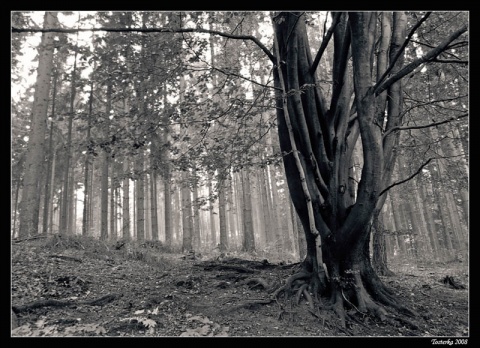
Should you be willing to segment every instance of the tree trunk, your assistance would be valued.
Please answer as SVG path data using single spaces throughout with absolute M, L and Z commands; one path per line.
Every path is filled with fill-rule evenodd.
M 385 229 L 383 221 L 383 216 L 379 212 L 375 212 L 372 224 L 373 244 L 373 253 L 372 264 L 374 268 L 378 275 L 387 276 L 393 276 L 393 272 L 389 270 L 388 266 L 386 245 L 385 234 Z
M 154 241 L 158 241 L 159 239 L 158 223 L 157 192 L 157 184 L 156 171 L 152 170 L 150 175 L 151 179 L 150 191 L 151 207 L 151 228 L 152 240 Z
M 452 138 L 458 140 L 454 144 L 452 139 L 449 145 L 451 150 L 454 156 L 460 160 L 461 166 L 463 173 L 468 180 L 469 174 L 468 157 L 462 145 L 461 139 L 463 139 L 460 134 L 456 126 L 451 125 L 451 130 Z M 468 224 L 469 220 L 469 197 L 467 188 L 462 185 L 460 188 L 461 204 L 464 221 Z M 468 232 L 468 225 L 467 230 Z
M 430 243 L 434 260 L 436 261 L 441 260 L 443 256 L 439 247 L 437 230 L 435 224 L 431 207 L 434 203 L 428 193 L 426 186 L 427 184 L 426 179 L 422 179 L 418 184 L 420 197 L 421 202 L 423 203 L 422 208 L 422 212 L 424 215 L 427 226 L 426 226 L 429 236 Z
M 69 191 L 70 184 L 69 180 L 70 174 L 70 165 L 72 154 L 71 146 L 72 140 L 72 133 L 74 114 L 74 103 L 76 91 L 75 80 L 76 82 L 76 72 L 77 54 L 77 50 L 75 50 L 74 59 L 74 63 L 71 75 L 70 102 L 67 131 L 67 139 L 65 151 L 66 151 L 64 179 L 63 202 L 60 220 L 60 227 L 59 225 L 60 234 L 70 234 L 69 227 L 70 227 L 69 220 L 69 216 L 68 212 L 70 205 L 70 199 L 73 198 L 69 196 L 70 189 Z
M 115 204 L 116 198 L 115 200 L 116 186 L 116 172 L 115 163 L 116 162 L 112 161 L 113 162 L 111 166 L 111 177 L 110 181 L 111 185 L 110 194 L 110 210 L 109 208 L 110 216 L 110 238 L 112 241 L 116 240 L 116 234 L 117 234 L 115 226 L 116 214 L 115 216 L 116 211 Z
M 171 192 L 172 188 L 171 187 L 169 175 L 165 174 L 165 177 L 163 178 L 164 188 L 164 207 L 165 239 L 165 243 L 168 248 L 172 246 L 173 235 L 172 216 L 172 196 Z
M 68 210 L 69 208 L 68 215 L 68 226 L 67 230 L 69 235 L 75 235 L 76 233 L 76 206 L 77 202 L 76 202 L 75 181 L 74 171 L 72 167 L 72 169 L 70 178 L 69 191 L 69 205 Z
M 151 199 L 150 193 L 151 177 L 145 173 L 144 178 L 144 210 L 145 222 L 144 220 L 145 232 L 144 239 L 147 240 L 151 240 L 151 205 L 150 207 Z
M 54 191 L 55 176 L 56 164 L 56 157 L 57 159 L 56 152 L 56 148 L 55 150 L 54 148 L 53 153 L 52 166 L 51 164 L 52 169 L 50 187 L 50 198 L 51 196 L 49 207 L 50 211 L 49 226 L 48 230 L 52 233 L 53 233 L 53 225 L 54 205 L 54 200 L 55 196 Z
M 265 243 L 268 248 L 274 242 L 274 233 L 272 220 L 273 220 L 271 205 L 270 192 L 271 192 L 269 183 L 268 174 L 268 170 L 267 166 L 261 169 L 260 173 L 261 177 L 262 202 L 264 214 L 265 226 Z
M 182 216 L 183 234 L 182 249 L 184 252 L 193 250 L 192 236 L 193 224 L 191 193 L 190 187 L 188 185 L 189 172 L 183 172 L 183 176 L 184 182 L 181 190 L 182 202 Z
M 122 216 L 123 220 L 122 225 L 122 238 L 125 240 L 131 240 L 130 229 L 130 185 L 129 166 L 129 161 L 126 157 L 123 162 L 123 171 L 124 175 L 123 184 L 123 193 L 122 212 Z
M 213 191 L 213 182 L 212 184 L 213 175 L 209 173 L 208 182 L 208 186 L 209 208 L 209 218 L 210 238 L 211 244 L 213 248 L 216 246 L 217 242 L 217 235 L 216 230 L 215 215 L 214 211 L 215 203 L 213 196 L 214 192 Z
M 45 153 L 45 139 L 49 94 L 53 64 L 54 41 L 55 33 L 43 33 L 38 51 L 39 59 L 32 111 L 32 120 L 26 154 L 25 165 L 25 171 L 23 182 L 22 199 L 20 205 L 20 216 L 19 237 L 24 238 L 38 233 L 38 224 L 34 224 L 35 218 L 35 214 L 41 201 L 37 191 Z M 45 12 L 44 21 L 44 28 L 56 27 L 57 23 L 57 16 L 56 12 Z
M 228 248 L 228 237 L 226 215 L 226 207 L 227 203 L 225 191 L 226 191 L 225 185 L 225 181 L 220 178 L 218 191 L 219 197 L 219 223 L 220 245 L 220 252 L 226 252 Z
M 50 125 L 49 140 L 47 160 L 47 171 L 45 183 L 45 187 L 43 213 L 43 227 L 42 232 L 45 236 L 48 232 L 49 210 L 51 205 L 50 200 L 52 199 L 51 194 L 51 189 L 50 184 L 52 180 L 52 163 L 53 153 L 55 149 L 53 145 L 53 129 L 54 125 L 53 121 L 55 117 L 56 96 L 57 88 L 57 78 L 58 78 L 56 70 L 53 77 L 53 87 L 52 100 L 51 119 Z
M 276 169 L 269 166 L 269 170 L 272 200 L 271 199 L 272 214 L 273 218 L 274 234 L 276 250 L 280 253 L 284 250 L 285 242 L 285 234 L 283 228 L 284 227 L 281 220 L 280 209 L 280 202 L 279 198 L 277 182 L 276 177 Z
M 252 212 L 252 206 L 250 185 L 249 172 L 248 168 L 244 168 L 241 172 L 243 185 L 243 229 L 244 237 L 242 245 L 242 250 L 247 252 L 251 252 L 255 251 L 255 242 L 253 225 Z
M 14 238 L 16 233 L 16 228 L 17 214 L 18 202 L 20 187 L 20 180 L 16 180 L 16 185 L 14 202 L 13 219 L 12 234 L 12 238 Z M 46 234 L 46 230 L 44 233 Z
M 193 227 L 192 231 L 193 235 L 193 244 L 196 250 L 200 250 L 202 242 L 201 235 L 200 217 L 200 213 L 198 205 L 198 189 L 196 181 L 197 181 L 196 176 L 196 171 L 195 168 L 192 174 L 195 179 L 195 183 L 192 189 L 193 197 L 193 206 L 192 204 L 193 212 Z
M 144 196 L 145 192 L 144 185 L 144 158 L 143 151 L 140 149 L 136 156 L 135 165 L 135 172 L 136 180 L 135 191 L 136 213 L 136 240 L 141 241 L 145 240 L 145 219 Z
M 102 157 L 101 186 L 101 199 L 100 203 L 101 207 L 100 212 L 101 210 L 100 225 L 100 240 L 108 240 L 108 190 L 109 168 L 109 155 L 105 149 L 102 153 Z

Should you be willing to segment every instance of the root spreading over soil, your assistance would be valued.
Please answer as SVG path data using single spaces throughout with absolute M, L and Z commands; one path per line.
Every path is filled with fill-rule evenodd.
M 119 249 L 102 242 L 75 241 L 70 243 L 38 238 L 12 244 L 12 336 L 354 336 L 413 336 L 469 336 L 468 309 L 468 274 L 464 265 L 445 265 L 420 268 L 413 265 L 395 269 L 395 276 L 378 278 L 387 285 L 375 300 L 371 297 L 358 278 L 351 288 L 342 286 L 328 298 L 318 296 L 319 279 L 315 274 L 302 269 L 301 264 L 278 264 L 265 260 L 247 259 L 248 255 L 220 259 L 214 255 L 188 258 L 181 254 L 169 253 L 156 245 L 134 247 L 128 244 Z

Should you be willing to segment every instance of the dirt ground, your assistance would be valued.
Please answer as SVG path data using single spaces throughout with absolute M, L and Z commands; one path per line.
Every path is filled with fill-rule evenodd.
M 469 281 L 467 263 L 419 267 L 404 265 L 393 269 L 395 276 L 382 278 L 402 301 L 419 315 L 415 317 L 407 317 L 390 312 L 387 321 L 382 322 L 353 308 L 348 311 L 346 328 L 340 327 L 338 317 L 330 310 L 321 308 L 315 313 L 311 312 L 305 299 L 301 297 L 298 304 L 281 298 L 277 301 L 271 300 L 269 291 L 283 284 L 288 276 L 293 273 L 298 265 L 237 255 L 212 254 L 208 255 L 178 254 L 165 252 L 159 243 L 148 242 L 142 245 L 106 243 L 88 239 L 55 237 L 12 242 L 11 253 L 11 269 L 12 337 L 27 336 L 62 336 L 183 337 L 187 336 L 202 337 L 272 337 L 281 336 L 304 337 L 424 337 L 432 345 L 432 338 L 449 339 L 456 344 L 468 343 L 469 335 Z M 448 276 L 452 278 L 462 288 L 456 289 L 442 281 Z

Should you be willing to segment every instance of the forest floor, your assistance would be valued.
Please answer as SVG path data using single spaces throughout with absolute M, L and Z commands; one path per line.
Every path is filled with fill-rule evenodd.
M 403 265 L 393 269 L 395 276 L 381 278 L 404 304 L 418 313 L 417 317 L 399 316 L 395 319 L 382 322 L 373 317 L 357 312 L 354 308 L 348 311 L 346 328 L 340 327 L 338 317 L 329 309 L 312 313 L 303 297 L 298 305 L 281 298 L 277 301 L 270 301 L 269 288 L 282 285 L 287 277 L 294 272 L 298 264 L 275 263 L 269 260 L 248 258 L 244 255 L 202 255 L 166 253 L 160 243 L 148 242 L 142 244 L 110 244 L 91 239 L 56 237 L 12 241 L 11 266 L 12 336 L 84 336 L 159 337 L 197 336 L 262 337 L 287 336 L 302 337 L 309 336 L 336 337 L 341 336 L 364 337 L 402 337 L 409 336 L 426 337 L 469 338 L 469 282 L 467 262 L 424 267 Z M 456 289 L 442 281 L 448 276 L 466 288 Z

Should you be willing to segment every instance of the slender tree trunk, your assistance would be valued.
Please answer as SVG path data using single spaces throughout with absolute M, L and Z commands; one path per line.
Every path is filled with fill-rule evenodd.
M 220 178 L 219 187 L 219 223 L 220 245 L 220 252 L 226 252 L 229 246 L 228 239 L 227 225 L 226 216 L 226 207 L 227 203 L 225 191 L 226 191 L 225 182 Z
M 93 98 L 94 82 L 93 75 L 90 84 L 89 106 L 87 126 L 87 134 L 86 136 L 87 150 L 85 154 L 84 171 L 84 202 L 83 206 L 82 229 L 82 235 L 85 236 L 89 235 L 90 231 L 89 230 L 90 222 L 89 215 L 89 211 L 91 203 L 91 198 L 89 193 L 89 189 L 90 181 L 89 182 L 90 168 L 91 152 L 93 151 L 91 142 L 91 134 L 93 107 Z
M 157 192 L 157 184 L 156 171 L 152 170 L 150 175 L 151 179 L 150 191 L 151 201 L 151 217 L 152 223 L 151 227 L 152 235 L 152 240 L 154 241 L 158 241 L 159 239 L 158 223 Z
M 176 200 L 175 217 L 175 222 L 176 226 L 173 231 L 174 231 L 174 238 L 173 240 L 178 243 L 180 242 L 180 238 L 183 237 L 183 232 L 182 234 L 183 229 L 182 214 L 183 213 L 182 209 L 182 189 L 177 186 L 175 186 L 176 192 L 174 192 Z
M 192 231 L 193 233 L 193 217 L 192 210 L 191 191 L 188 185 L 189 173 L 184 171 L 182 177 L 183 176 L 184 182 L 181 190 L 182 208 L 182 220 L 183 230 L 182 251 L 188 251 L 193 250 Z
M 418 185 L 418 178 L 415 178 L 411 181 L 413 189 L 413 202 L 410 206 L 412 216 L 412 220 L 417 227 L 419 245 L 419 250 L 423 258 L 432 259 L 428 256 L 433 256 L 428 228 L 423 212 L 423 203 L 421 199 L 421 189 Z
M 102 149 L 102 157 L 101 184 L 101 203 L 100 201 L 101 209 L 101 214 L 100 239 L 104 240 L 108 240 L 108 208 L 109 202 L 108 197 L 109 185 L 109 170 L 111 154 L 112 148 L 111 150 L 108 146 Z M 112 82 L 108 81 L 107 85 L 106 102 L 106 106 L 105 115 L 110 115 L 112 108 L 112 95 L 113 89 Z M 108 138 L 108 130 L 104 130 L 104 138 Z M 111 185 L 111 193 L 113 196 L 113 185 Z
M 42 233 L 46 235 L 48 231 L 49 212 L 51 196 L 51 191 L 50 184 L 52 180 L 52 160 L 54 148 L 53 145 L 53 128 L 54 124 L 53 121 L 55 117 L 56 96 L 57 88 L 57 79 L 58 77 L 56 71 L 55 72 L 53 78 L 52 108 L 51 113 L 51 117 L 52 119 L 50 123 L 49 141 L 47 161 L 47 171 L 45 183 L 44 205 L 43 218 L 43 228 Z
M 461 137 L 457 127 L 451 124 L 451 132 L 453 139 L 458 140 L 454 144 L 452 139 L 449 145 L 451 150 L 454 156 L 459 156 L 457 157 L 461 164 L 461 168 L 462 168 L 465 175 L 468 179 L 469 175 L 468 157 L 462 144 Z M 463 217 L 467 225 L 467 230 L 468 232 L 469 212 L 469 198 L 468 191 L 465 187 L 461 185 L 460 190 L 461 202 Z
M 279 206 L 278 189 L 277 185 L 275 169 L 268 166 L 268 170 L 270 179 L 271 193 L 271 203 L 273 220 L 275 244 L 277 252 L 281 253 L 284 247 L 284 236 L 283 227 L 281 223 L 281 219 L 279 215 Z
M 248 168 L 244 168 L 241 172 L 243 185 L 243 228 L 244 236 L 242 248 L 244 250 L 242 251 L 251 252 L 255 251 L 255 242 L 253 225 L 252 214 L 252 206 L 250 184 L 250 180 L 249 178 L 250 172 Z
M 264 208 L 265 230 L 265 242 L 268 248 L 274 241 L 272 226 L 273 226 L 272 221 L 273 219 L 272 214 L 272 210 L 270 198 L 270 191 L 271 193 L 267 171 L 267 166 L 261 170 L 262 203 Z
M 16 180 L 16 185 L 14 203 L 13 222 L 12 234 L 12 238 L 16 237 L 15 236 L 16 230 L 17 212 L 18 206 L 18 202 L 20 187 L 20 183 L 21 183 L 19 179 Z M 44 233 L 46 234 L 46 230 Z
M 172 213 L 172 196 L 171 191 L 172 189 L 168 172 L 163 179 L 164 187 L 164 207 L 165 239 L 165 243 L 167 247 L 172 247 L 173 236 Z
M 198 188 L 196 182 L 195 185 L 192 190 L 193 196 L 193 227 L 192 231 L 193 235 L 193 244 L 195 248 L 195 250 L 200 250 L 202 242 L 201 234 L 200 217 L 200 212 L 198 206 Z M 192 174 L 195 178 L 196 176 L 196 170 L 194 170 Z
M 425 179 L 421 179 L 423 180 L 417 184 L 419 189 L 420 199 L 423 204 L 422 208 L 422 212 L 424 215 L 427 226 L 426 226 L 429 236 L 430 243 L 434 260 L 437 261 L 442 259 L 442 255 L 439 247 L 438 240 L 437 230 L 436 230 L 431 207 L 433 204 L 432 199 L 428 196 Z
M 123 180 L 123 202 L 122 206 L 123 210 L 122 215 L 123 220 L 122 227 L 122 238 L 125 240 L 131 240 L 130 229 L 130 191 L 129 193 L 130 187 L 130 177 L 126 174 L 129 173 L 129 161 L 126 157 L 123 162 L 123 171 L 125 176 Z
M 54 185 L 55 179 L 56 159 L 56 148 L 54 148 L 53 151 L 53 155 L 51 167 L 52 167 L 51 179 L 49 191 L 50 198 L 49 209 L 50 209 L 49 226 L 48 230 L 49 230 L 51 234 L 53 231 L 53 224 L 54 204 Z
M 133 240 L 137 240 L 137 182 L 135 179 L 133 187 L 133 197 L 132 201 L 133 201 L 132 217 L 131 221 L 133 221 Z
M 94 232 L 95 218 L 94 220 L 94 207 L 96 206 L 96 202 L 95 200 L 98 195 L 94 195 L 95 163 L 95 158 L 92 158 L 91 169 L 91 171 L 89 183 L 89 195 L 88 193 L 89 200 L 87 220 L 88 222 L 88 234 L 89 236 L 93 236 Z
M 242 208 L 244 203 L 242 182 L 240 173 L 233 173 L 232 178 L 232 184 L 230 187 L 231 201 L 233 202 L 234 210 L 231 211 L 235 218 L 235 224 L 233 229 L 231 229 L 232 237 L 234 241 L 235 245 L 235 251 L 242 247 L 244 221 L 243 210 Z
M 100 240 L 108 240 L 108 190 L 109 168 L 109 155 L 106 151 L 102 151 L 102 156 L 101 187 L 101 199 L 100 203 L 101 207 L 100 228 Z
M 135 187 L 136 187 L 135 197 L 136 205 L 136 240 L 141 241 L 145 240 L 145 211 L 144 202 L 145 198 L 144 196 L 145 192 L 144 183 L 144 172 L 143 174 L 144 166 L 144 156 L 141 150 L 136 155 L 135 165 L 136 177 L 137 178 Z
M 115 205 L 116 181 L 115 176 L 117 175 L 116 173 L 115 162 L 112 161 L 111 170 L 110 181 L 111 185 L 110 194 L 110 211 L 109 209 L 110 215 L 110 238 L 112 241 L 116 240 L 117 235 L 116 237 L 115 220 L 116 220 L 115 213 Z
M 212 197 L 213 197 L 214 191 L 213 193 L 213 188 L 212 179 L 213 175 L 209 174 L 208 183 L 209 208 L 209 221 L 210 235 L 210 239 L 212 247 L 215 247 L 217 243 L 217 238 L 216 227 L 214 209 L 215 203 Z
M 74 173 L 73 167 L 70 175 L 70 179 L 68 199 L 69 204 L 68 208 L 69 210 L 67 214 L 68 218 L 68 222 L 67 227 L 68 234 L 72 235 L 76 234 L 76 195 L 75 188 Z
M 145 240 L 151 240 L 151 223 L 152 225 L 151 216 L 151 208 L 150 204 L 151 200 L 150 193 L 151 178 L 149 175 L 145 174 L 144 179 L 145 177 L 144 186 L 144 201 L 145 223 L 144 221 L 145 229 Z
M 64 181 L 63 200 L 64 204 L 62 206 L 59 230 L 60 228 L 60 234 L 70 234 L 68 220 L 69 222 L 68 210 L 70 206 L 69 193 L 70 181 L 69 183 L 70 171 L 70 165 L 72 154 L 71 146 L 72 140 L 72 133 L 74 114 L 74 105 L 76 90 L 76 74 L 77 54 L 77 50 L 75 50 L 74 59 L 74 63 L 71 75 L 70 103 L 67 131 L 65 166 L 66 169 L 64 173 Z
M 265 248 L 267 244 L 267 235 L 269 215 L 268 206 L 266 202 L 266 187 L 262 173 L 263 173 L 263 168 L 258 168 L 256 171 L 256 181 L 257 185 L 256 190 L 258 194 L 258 202 L 257 200 L 258 205 L 259 221 L 260 221 L 259 228 L 260 233 L 259 234 L 259 245 L 263 248 Z

